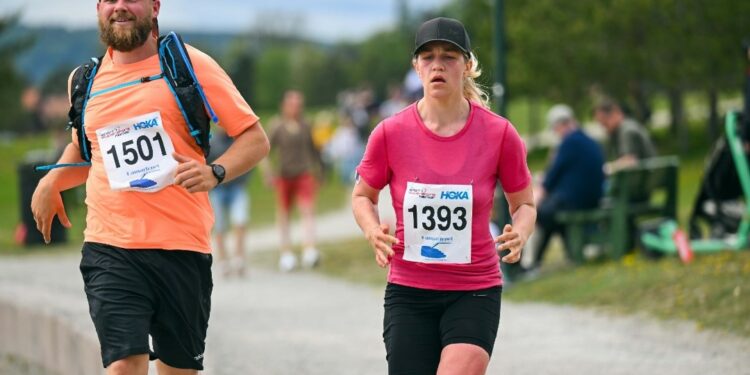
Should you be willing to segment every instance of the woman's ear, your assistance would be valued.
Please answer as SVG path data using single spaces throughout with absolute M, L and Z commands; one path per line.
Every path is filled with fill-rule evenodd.
M 473 65 L 473 60 L 469 58 L 468 58 L 466 62 L 465 67 L 466 68 L 463 74 L 465 76 L 463 77 L 468 77 L 472 69 Z

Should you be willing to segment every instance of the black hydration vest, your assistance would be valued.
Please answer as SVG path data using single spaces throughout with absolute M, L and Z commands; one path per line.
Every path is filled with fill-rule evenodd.
M 195 75 L 191 61 L 181 37 L 174 32 L 158 38 L 158 55 L 161 69 L 161 73 L 153 76 L 143 77 L 137 80 L 123 83 L 97 92 L 96 95 L 158 79 L 164 79 L 167 83 L 187 124 L 189 133 L 203 152 L 204 156 L 208 157 L 210 150 L 210 128 L 211 122 L 218 123 L 219 120 L 207 100 L 204 92 Z M 91 61 L 80 66 L 74 71 L 70 87 L 71 106 L 68 115 L 69 120 L 67 129 L 76 129 L 81 158 L 86 162 L 81 163 L 48 165 L 35 167 L 36 171 L 48 170 L 60 167 L 75 166 L 90 166 L 91 154 L 91 144 L 86 135 L 84 116 L 87 103 L 91 96 L 91 88 L 101 62 L 102 58 L 91 58 Z

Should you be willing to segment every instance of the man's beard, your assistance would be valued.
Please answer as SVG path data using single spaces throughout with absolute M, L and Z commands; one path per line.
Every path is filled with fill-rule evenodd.
M 145 43 L 151 33 L 153 26 L 152 20 L 150 16 L 139 19 L 129 13 L 118 13 L 105 21 L 99 20 L 100 38 L 104 44 L 111 47 L 115 50 L 123 52 L 127 52 L 131 51 Z M 134 28 L 127 30 L 119 30 L 111 21 L 118 18 L 126 18 L 130 20 L 135 19 Z

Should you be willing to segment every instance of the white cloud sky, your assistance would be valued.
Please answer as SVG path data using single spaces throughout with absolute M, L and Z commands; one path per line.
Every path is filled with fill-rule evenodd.
M 220 0 L 162 0 L 160 20 L 161 28 L 184 30 L 234 32 L 250 30 L 260 18 L 264 22 L 274 23 L 273 17 L 291 18 L 300 17 L 303 21 L 301 29 L 315 39 L 328 41 L 360 39 L 378 30 L 392 25 L 396 18 L 396 0 Z M 8 14 L 20 9 L 22 13 L 21 22 L 27 25 L 65 26 L 71 28 L 90 28 L 95 26 L 95 0 L 64 0 L 60 1 L 38 0 L 1 0 L 0 5 L 0 15 Z M 434 9 L 446 3 L 450 0 L 406 0 L 412 10 Z

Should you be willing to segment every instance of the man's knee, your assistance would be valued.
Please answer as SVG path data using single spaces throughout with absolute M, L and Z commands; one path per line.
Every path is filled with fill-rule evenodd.
M 141 355 L 135 355 L 120 359 L 110 364 L 106 369 L 107 375 L 146 375 L 148 372 L 148 354 L 143 354 Z
M 197 375 L 199 370 L 189 369 L 181 369 L 170 366 L 166 364 L 160 360 L 157 360 L 156 363 L 157 370 L 159 375 Z

